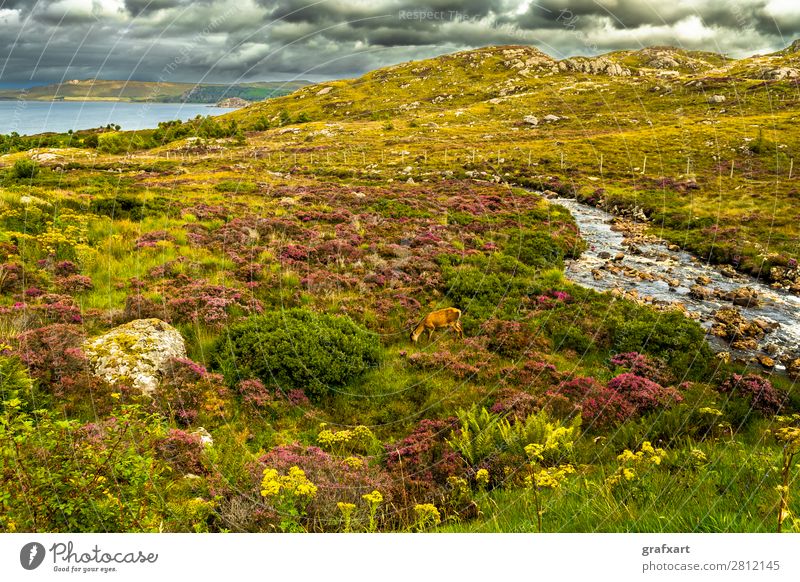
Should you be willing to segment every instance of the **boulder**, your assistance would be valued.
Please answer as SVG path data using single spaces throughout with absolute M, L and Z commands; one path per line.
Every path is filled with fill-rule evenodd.
M 759 304 L 758 294 L 756 290 L 748 287 L 740 287 L 724 294 L 722 297 L 727 301 L 731 302 L 735 305 L 745 307 L 757 307 Z
M 775 363 L 774 359 L 768 356 L 760 353 L 757 357 L 758 362 L 766 369 L 772 369 L 775 367 Z
M 713 292 L 709 289 L 700 285 L 695 285 L 690 288 L 689 295 L 691 297 L 698 300 L 707 300 L 713 297 Z
M 798 359 L 791 360 L 786 367 L 786 370 L 789 376 L 793 379 L 800 379 L 800 358 L 796 358 Z
M 726 101 L 726 97 L 723 95 L 712 95 L 708 100 L 709 103 L 722 103 Z
M 168 362 L 174 358 L 186 358 L 185 341 L 176 329 L 162 320 L 152 318 L 135 320 L 115 328 L 103 335 L 86 341 L 83 347 L 94 373 L 99 377 L 112 385 L 127 384 L 146 394 L 151 394 L 156 388 Z
M 524 123 L 534 126 L 536 126 L 540 123 L 537 117 L 533 115 L 528 115 L 523 118 Z

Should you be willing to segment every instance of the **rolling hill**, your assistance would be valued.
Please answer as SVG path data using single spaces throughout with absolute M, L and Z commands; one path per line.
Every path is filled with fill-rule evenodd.
M 71 80 L 63 83 L 34 87 L 23 90 L 10 90 L 0 91 L 0 100 L 15 100 L 19 99 L 43 101 L 60 100 L 73 100 L 77 101 L 90 100 L 169 102 L 215 103 L 225 98 L 237 97 L 252 101 L 259 101 L 288 94 L 299 88 L 311 84 L 306 81 L 283 81 L 242 83 L 233 85 L 130 81 L 87 79 L 85 80 Z

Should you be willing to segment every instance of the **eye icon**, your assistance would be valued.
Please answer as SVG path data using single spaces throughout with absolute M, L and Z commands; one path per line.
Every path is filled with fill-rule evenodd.
M 27 570 L 33 570 L 40 566 L 45 557 L 45 549 L 43 545 L 37 542 L 30 542 L 23 546 L 20 552 L 20 562 L 23 568 Z

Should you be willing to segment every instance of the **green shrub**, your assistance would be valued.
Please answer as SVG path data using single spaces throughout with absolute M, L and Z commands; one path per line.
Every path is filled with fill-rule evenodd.
M 446 258 L 440 258 L 445 290 L 452 303 L 463 311 L 467 317 L 464 326 L 468 333 L 474 333 L 481 323 L 493 317 L 511 316 L 518 311 L 523 299 L 530 290 L 532 282 L 527 267 L 512 257 L 500 253 L 489 257 L 471 257 L 472 264 L 455 267 L 449 265 Z
M 705 333 L 699 324 L 676 312 L 656 312 L 646 308 L 636 308 L 629 313 L 623 314 L 616 326 L 614 334 L 613 348 L 616 353 L 636 351 L 656 356 L 666 361 L 675 374 L 680 378 L 691 372 L 692 377 L 701 377 L 711 359 L 711 351 L 705 339 Z
M 164 434 L 159 419 L 134 406 L 124 406 L 114 412 L 112 421 L 81 426 L 76 420 L 64 420 L 62 416 L 42 409 L 31 415 L 23 410 L 19 398 L 10 398 L 0 408 L 0 482 L 4 484 L 0 496 L 0 532 L 131 532 L 158 531 L 166 516 L 163 492 L 168 489 L 169 468 L 154 457 L 154 442 Z
M 230 328 L 215 344 L 213 362 L 222 370 L 229 382 L 256 377 L 269 384 L 277 384 L 282 390 L 301 389 L 312 399 L 318 399 L 330 391 L 343 386 L 379 362 L 380 345 L 376 335 L 360 327 L 348 317 L 320 314 L 304 309 L 291 310 L 273 312 L 250 318 Z
M 17 398 L 22 402 L 27 402 L 32 395 L 33 383 L 25 367 L 20 360 L 15 357 L 9 357 L 0 355 L 0 408 L 5 401 Z
M 14 177 L 18 179 L 29 179 L 34 177 L 39 171 L 38 165 L 32 159 L 20 159 L 14 163 L 12 171 Z
M 254 183 L 238 180 L 240 181 L 223 181 L 215 185 L 215 190 L 222 192 L 230 192 L 244 194 L 254 193 L 254 192 L 258 191 L 258 185 Z
M 504 253 L 515 257 L 524 264 L 539 269 L 563 266 L 564 251 L 548 232 L 523 229 L 510 239 Z

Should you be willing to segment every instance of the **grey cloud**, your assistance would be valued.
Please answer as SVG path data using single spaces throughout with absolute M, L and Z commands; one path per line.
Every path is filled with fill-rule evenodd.
M 800 34 L 800 14 L 787 12 L 773 18 L 766 0 L 669 0 L 665 2 L 638 0 L 533 0 L 521 14 L 522 0 L 371 0 L 321 0 L 121 0 L 115 13 L 112 2 L 103 2 L 102 9 L 70 10 L 76 4 L 41 0 L 33 12 L 34 0 L 0 0 L 0 8 L 21 10 L 20 24 L 4 23 L 0 43 L 0 61 L 8 61 L 0 83 L 26 82 L 31 76 L 40 83 L 60 80 L 71 60 L 67 78 L 91 77 L 157 80 L 171 62 L 168 81 L 231 81 L 311 76 L 315 78 L 352 77 L 379 66 L 492 44 L 531 44 L 558 58 L 654 44 L 671 44 L 743 55 L 769 46 L 776 51 Z M 706 29 L 702 39 L 692 40 L 679 30 L 689 17 L 700 18 Z M 84 6 L 93 7 L 92 0 L 85 0 Z M 12 45 L 19 33 L 20 43 Z

